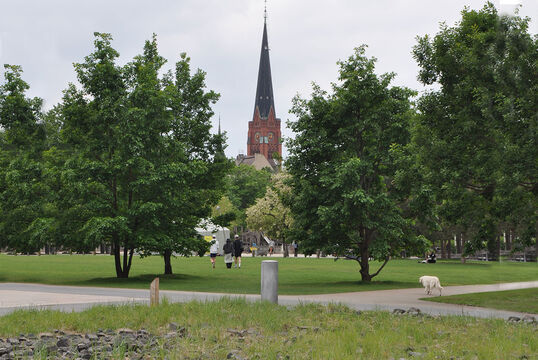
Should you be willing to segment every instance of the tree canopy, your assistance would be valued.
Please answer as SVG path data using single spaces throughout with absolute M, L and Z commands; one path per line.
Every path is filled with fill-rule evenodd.
M 42 109 L 42 98 L 30 98 L 25 95 L 30 86 L 22 78 L 22 70 L 20 66 L 5 65 L 5 83 L 0 86 L 0 124 L 2 128 L 2 134 L 0 141 L 0 248 L 4 247 L 21 252 L 33 252 L 41 248 L 44 244 L 44 238 L 39 235 L 40 222 L 38 219 L 42 217 L 47 195 L 47 190 L 43 180 L 45 172 L 41 157 L 45 144 L 45 130 L 41 121 L 43 116 Z
M 176 64 L 174 72 L 168 72 L 161 79 L 159 72 L 166 61 L 158 54 L 155 36 L 145 44 L 143 53 L 123 67 L 116 64 L 117 53 L 111 46 L 111 35 L 96 33 L 95 51 L 85 58 L 85 62 L 74 65 L 81 87 L 80 91 L 72 85 L 66 90 L 61 107 L 62 137 L 70 149 L 62 176 L 69 190 L 69 201 L 63 203 L 73 233 L 92 247 L 102 243 L 109 243 L 114 251 L 117 277 L 128 277 L 135 249 L 144 254 L 159 252 L 165 258 L 165 273 L 171 273 L 170 256 L 174 253 L 188 255 L 200 247 L 194 230 L 200 219 L 209 215 L 212 206 L 220 197 L 224 173 L 229 163 L 216 153 L 223 137 L 210 134 L 211 105 L 218 99 L 217 93 L 205 91 L 204 74 L 201 70 L 191 75 L 189 60 L 184 53 Z
M 353 258 L 359 262 L 362 281 L 369 281 L 378 274 L 382 267 L 373 273 L 369 269 L 369 258 L 384 260 L 383 267 L 391 255 L 397 254 L 409 238 L 406 234 L 410 226 L 399 205 L 403 199 L 391 180 L 397 171 L 392 153 L 392 148 L 407 144 L 410 138 L 408 128 L 413 113 L 410 99 L 414 92 L 406 88 L 389 86 L 395 74 L 375 75 L 375 59 L 365 57 L 365 46 L 359 48 L 345 61 L 339 62 L 339 81 L 332 86 L 333 92 L 329 94 L 316 85 L 310 99 L 295 98 L 292 111 L 299 120 L 288 123 L 297 136 L 288 142 L 290 155 L 285 165 L 292 177 L 291 183 L 294 195 L 291 206 L 296 224 L 303 233 L 302 244 Z
M 424 180 L 434 191 L 439 216 L 453 224 L 459 224 L 472 232 L 474 241 L 468 244 L 468 251 L 481 249 L 487 241 L 493 255 L 498 251 L 495 244 L 503 222 L 519 228 L 520 239 L 528 242 L 535 229 L 538 219 L 537 204 L 538 180 L 538 83 L 538 38 L 527 33 L 529 20 L 514 16 L 500 16 L 492 3 L 488 3 L 479 11 L 463 9 L 461 21 L 452 27 L 442 24 L 440 32 L 433 37 L 419 37 L 413 53 L 420 67 L 419 79 L 424 85 L 437 85 L 421 97 L 418 103 L 419 115 L 414 125 L 412 152 L 417 154 L 417 162 L 424 171 Z
M 264 196 L 257 199 L 255 204 L 250 207 L 246 211 L 246 220 L 248 228 L 254 230 L 262 231 L 271 238 L 286 243 L 289 236 L 294 229 L 294 223 L 290 208 L 287 204 L 291 195 L 291 188 L 285 180 L 289 180 L 289 174 L 280 171 L 272 176 L 270 185 L 268 186 Z M 285 247 L 284 256 L 287 256 L 287 249 Z

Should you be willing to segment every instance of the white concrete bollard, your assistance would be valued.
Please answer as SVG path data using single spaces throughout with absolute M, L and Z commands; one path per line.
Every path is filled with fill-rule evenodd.
M 264 260 L 261 264 L 261 299 L 262 301 L 266 300 L 278 304 L 278 262 L 274 260 Z

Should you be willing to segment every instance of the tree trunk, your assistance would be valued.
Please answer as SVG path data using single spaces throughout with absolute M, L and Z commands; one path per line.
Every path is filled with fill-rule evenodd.
M 367 249 L 361 249 L 361 250 L 360 272 L 362 281 L 369 282 L 371 281 L 371 276 L 369 272 L 369 254 Z
M 511 251 L 512 249 L 512 242 L 514 231 L 512 228 L 508 228 L 506 235 L 506 250 Z
M 116 243 L 114 246 L 114 250 L 115 264 L 116 274 L 117 278 L 128 278 L 126 277 L 122 268 L 121 250 L 119 244 Z
M 363 240 L 359 243 L 360 259 L 360 272 L 362 281 L 369 282 L 371 281 L 372 277 L 369 271 L 369 244 L 371 235 L 367 229 L 361 227 L 359 231 Z
M 461 233 L 458 232 L 455 236 L 456 246 L 456 250 L 458 254 L 462 254 L 462 248 L 461 237 Z
M 497 242 L 496 253 L 497 261 L 501 261 L 501 235 L 500 233 L 497 237 Z
M 289 257 L 289 253 L 288 244 L 284 243 L 283 244 L 283 257 L 285 257 L 285 258 Z
M 445 250 L 444 241 L 441 237 L 440 241 L 441 257 L 441 259 L 445 259 Z
M 451 259 L 452 247 L 452 239 L 450 238 L 446 240 L 447 252 L 447 258 L 450 259 Z
M 171 261 L 171 257 L 172 251 L 167 249 L 168 250 L 165 250 L 163 255 L 164 259 L 165 267 L 164 274 L 167 275 L 171 275 L 173 274 L 172 270 Z
M 121 248 L 119 242 L 114 242 L 114 252 L 115 262 L 116 274 L 117 278 L 128 278 L 131 263 L 134 250 L 131 249 L 130 254 L 128 254 L 128 249 L 124 247 L 123 262 L 123 268 L 122 265 L 122 261 Z
M 535 248 L 536 262 L 538 262 L 538 220 L 535 224 Z

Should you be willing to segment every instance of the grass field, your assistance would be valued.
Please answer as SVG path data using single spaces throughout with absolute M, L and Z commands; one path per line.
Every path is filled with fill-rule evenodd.
M 270 258 L 254 257 L 244 257 L 242 269 L 225 269 L 222 257 L 217 257 L 217 269 L 211 269 L 209 257 L 176 258 L 172 260 L 174 276 L 163 276 L 163 262 L 162 257 L 134 258 L 129 280 L 115 278 L 113 256 L 99 255 L 9 256 L 0 254 L 0 282 L 18 282 L 67 285 L 136 288 L 147 288 L 154 277 L 159 276 L 161 289 L 248 294 L 260 292 L 260 273 L 261 261 Z M 330 293 L 419 287 L 418 278 L 423 275 L 434 275 L 440 278 L 443 286 L 538 280 L 538 263 L 521 263 L 503 262 L 499 263 L 469 262 L 465 264 L 455 261 L 440 261 L 436 264 L 420 264 L 413 260 L 391 260 L 371 284 L 361 283 L 358 264 L 354 261 L 308 258 L 271 258 L 279 261 L 279 295 Z M 372 261 L 371 271 L 375 271 L 381 264 Z
M 388 359 L 412 358 L 429 359 L 536 359 L 538 348 L 535 325 L 519 323 L 515 324 L 500 320 L 477 319 L 464 317 L 416 317 L 405 315 L 393 315 L 387 312 L 368 312 L 360 313 L 343 306 L 302 305 L 291 309 L 267 303 L 249 303 L 239 300 L 224 299 L 217 302 L 176 304 L 163 304 L 157 307 L 137 306 L 106 307 L 99 306 L 81 313 L 63 313 L 52 311 L 19 311 L 0 318 L 0 337 L 16 336 L 20 334 L 38 333 L 55 329 L 71 332 L 94 332 L 100 329 L 114 329 L 126 327 L 136 330 L 143 328 L 156 335 L 166 333 L 169 322 L 174 322 L 186 328 L 186 337 L 178 339 L 173 348 L 157 349 L 151 358 L 182 359 L 225 359 L 232 350 L 239 351 L 241 358 L 258 359 Z M 233 330 L 246 332 L 245 336 L 234 335 Z M 118 354 L 118 359 L 128 358 L 128 354 Z
M 438 302 L 475 306 L 530 313 L 538 314 L 538 288 L 531 288 L 533 289 L 528 289 L 504 291 L 477 293 L 471 294 L 424 298 L 423 300 Z

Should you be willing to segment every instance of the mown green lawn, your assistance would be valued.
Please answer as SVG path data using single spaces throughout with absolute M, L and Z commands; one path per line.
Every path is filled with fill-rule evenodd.
M 160 276 L 160 289 L 211 292 L 238 293 L 260 293 L 260 268 L 262 260 L 272 259 L 279 261 L 279 293 L 283 295 L 288 294 L 309 294 L 346 292 L 419 287 L 418 278 L 423 275 L 434 275 L 439 277 L 443 286 L 508 282 L 538 280 L 538 267 L 536 263 L 519 263 L 505 262 L 499 263 L 469 262 L 465 264 L 455 261 L 440 261 L 436 264 L 420 264 L 415 260 L 391 260 L 371 284 L 360 282 L 359 266 L 355 261 L 309 258 L 290 258 L 244 257 L 242 269 L 226 269 L 222 257 L 217 257 L 217 269 L 212 269 L 208 257 L 176 258 L 172 260 L 174 276 L 162 276 L 164 267 L 162 257 L 134 258 L 129 279 L 115 279 L 114 260 L 112 256 L 100 255 L 10 256 L 0 254 L 0 282 L 20 282 L 65 285 L 140 288 L 148 288 L 153 277 Z M 379 267 L 380 263 L 372 262 L 371 267 L 372 273 Z
M 530 289 L 526 289 L 468 294 L 428 298 L 422 299 L 435 302 L 457 304 L 482 307 L 538 314 L 538 288 L 534 288 Z
M 536 359 L 538 348 L 535 325 L 522 323 L 510 323 L 503 320 L 479 319 L 457 316 L 440 317 L 436 318 L 404 315 L 393 315 L 387 312 L 357 312 L 344 306 L 308 304 L 290 308 L 262 302 L 249 303 L 242 300 L 223 299 L 218 302 L 173 304 L 164 303 L 156 307 L 140 305 L 114 306 L 98 306 L 81 313 L 64 313 L 56 311 L 18 311 L 0 318 L 0 338 L 15 337 L 21 334 L 49 332 L 55 329 L 71 332 L 94 332 L 100 329 L 116 329 L 125 327 L 135 330 L 143 328 L 155 335 L 166 334 L 170 321 L 186 328 L 186 337 L 175 338 L 175 343 L 168 347 L 158 344 L 152 348 L 148 358 L 157 359 L 225 359 L 231 351 L 238 351 L 241 358 L 250 359 L 333 359 L 338 360 L 359 359 Z M 130 354 L 119 351 L 114 359 L 134 358 Z M 236 336 L 234 332 L 244 332 L 244 336 Z

